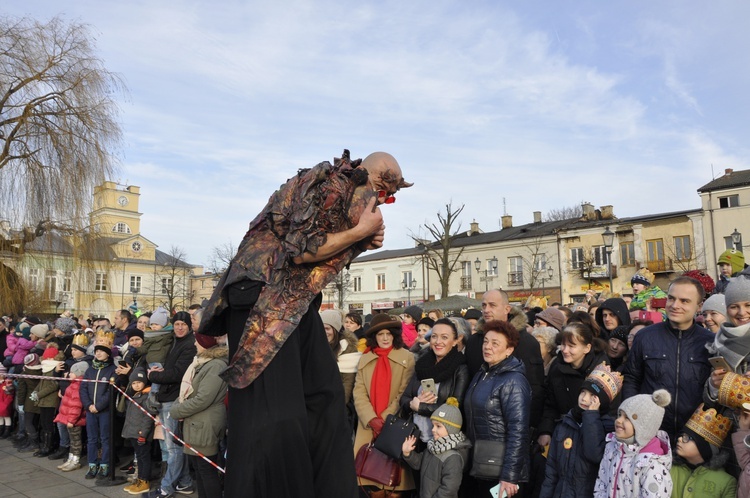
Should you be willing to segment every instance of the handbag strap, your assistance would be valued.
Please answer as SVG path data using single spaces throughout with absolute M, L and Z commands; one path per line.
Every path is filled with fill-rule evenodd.
M 362 478 L 358 475 L 357 477 L 359 486 L 362 491 L 366 496 L 370 496 L 370 492 L 366 490 L 362 482 Z M 366 461 L 368 457 L 370 452 L 366 450 L 363 459 L 363 466 Z M 366 445 L 368 449 L 374 446 L 374 442 L 375 438 L 373 438 L 371 442 Z M 393 493 L 396 489 L 396 486 L 395 486 L 389 490 Z M 386 486 L 380 489 L 387 491 Z

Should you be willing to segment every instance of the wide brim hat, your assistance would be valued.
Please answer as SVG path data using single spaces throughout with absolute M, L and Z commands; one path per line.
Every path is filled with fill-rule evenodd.
M 381 313 L 374 316 L 366 333 L 366 337 L 374 337 L 379 331 L 387 329 L 394 334 L 401 334 L 402 330 L 402 323 L 400 320 L 385 313 Z

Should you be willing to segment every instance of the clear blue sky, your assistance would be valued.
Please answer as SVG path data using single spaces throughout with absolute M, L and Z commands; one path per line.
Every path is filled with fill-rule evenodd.
M 418 233 L 420 224 L 434 221 L 446 203 L 464 204 L 463 229 L 475 218 L 484 231 L 498 230 L 504 201 L 516 224 L 532 222 L 532 213 L 588 201 L 598 206 L 611 203 L 619 217 L 700 207 L 696 189 L 729 168 L 750 168 L 750 91 L 748 58 L 750 2 L 664 1 L 660 2 L 410 1 L 159 2 L 138 0 L 124 2 L 31 0 L 4 3 L 4 14 L 46 19 L 58 14 L 90 24 L 107 67 L 123 76 L 130 91 L 121 108 L 126 142 L 119 181 L 141 186 L 142 233 L 167 252 L 172 244 L 184 247 L 191 263 L 207 263 L 212 247 L 231 241 L 237 243 L 270 194 L 298 169 L 331 159 L 347 147 L 356 158 L 380 149 L 394 154 L 414 187 L 399 194 L 396 204 L 385 207 L 387 249 L 410 246 L 409 233 Z

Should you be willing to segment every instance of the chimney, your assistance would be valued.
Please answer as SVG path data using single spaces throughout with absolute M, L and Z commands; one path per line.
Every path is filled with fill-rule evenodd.
M 542 215 L 541 211 L 534 211 L 533 214 L 534 223 L 541 223 L 542 221 Z
M 469 235 L 473 235 L 479 233 L 479 226 L 478 222 L 475 221 L 477 220 L 473 220 L 470 225 L 470 228 Z
M 614 218 L 613 210 L 613 206 L 611 205 L 600 206 L 601 218 L 601 219 L 605 220 L 609 220 Z
M 733 169 L 731 168 L 726 168 L 725 171 L 725 175 L 731 175 L 733 173 Z
M 510 215 L 505 215 L 501 217 L 501 225 L 502 229 L 512 228 L 513 227 L 512 222 L 512 216 Z
M 587 202 L 582 204 L 583 219 L 587 221 L 593 221 L 597 219 L 595 210 L 593 205 Z

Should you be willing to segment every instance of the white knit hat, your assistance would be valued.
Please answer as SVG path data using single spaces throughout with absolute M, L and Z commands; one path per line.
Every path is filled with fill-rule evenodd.
M 649 441 L 655 437 L 662 423 L 665 411 L 665 407 L 669 405 L 671 401 L 671 395 L 667 390 L 659 389 L 651 395 L 644 394 L 633 396 L 623 401 L 619 406 L 619 410 L 623 412 L 630 421 L 634 427 L 635 433 L 635 441 L 640 446 L 645 446 Z
M 342 323 L 342 317 L 340 312 L 336 310 L 325 310 L 320 312 L 321 319 L 325 325 L 329 325 L 337 332 L 341 331 Z

